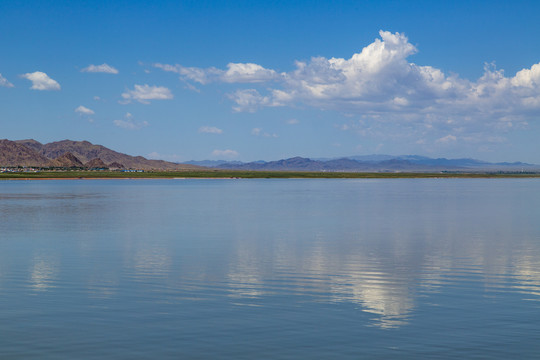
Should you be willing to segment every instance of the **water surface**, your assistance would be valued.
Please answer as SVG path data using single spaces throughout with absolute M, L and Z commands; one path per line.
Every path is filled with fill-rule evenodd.
M 540 347 L 540 180 L 529 179 L 221 180 L 106 180 L 2 181 L 0 185 L 0 359 L 100 359 L 201 358 L 243 359 L 474 358 L 539 358 Z

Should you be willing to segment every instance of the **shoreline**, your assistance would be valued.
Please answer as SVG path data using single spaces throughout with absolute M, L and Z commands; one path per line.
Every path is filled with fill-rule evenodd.
M 212 171 L 150 172 L 135 174 L 124 174 L 116 172 L 106 172 L 100 173 L 85 171 L 77 171 L 72 173 L 56 172 L 30 173 L 0 173 L 0 181 L 5 180 L 106 180 L 115 179 L 119 180 L 152 179 L 167 179 L 176 180 L 199 179 L 314 179 L 397 179 L 416 178 L 420 179 L 439 178 L 495 178 L 540 178 L 540 173 L 504 173 L 476 172 L 472 173 L 461 172 L 441 173 L 395 172 L 313 172 L 289 171 Z

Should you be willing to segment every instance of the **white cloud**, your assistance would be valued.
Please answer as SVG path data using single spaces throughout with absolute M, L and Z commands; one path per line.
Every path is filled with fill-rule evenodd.
M 177 65 L 160 64 L 158 63 L 153 66 L 168 72 L 172 72 L 181 75 L 181 79 L 189 80 L 197 82 L 201 84 L 206 84 L 217 80 L 222 75 L 223 71 L 213 67 L 205 69 L 193 67 L 186 67 L 176 64 Z
M 105 63 L 104 64 L 98 65 L 90 65 L 87 67 L 82 69 L 81 72 L 99 73 L 118 74 L 119 72 L 117 69 Z
M 214 150 L 211 155 L 215 158 L 221 157 L 224 158 L 233 158 L 238 156 L 239 155 L 237 151 L 228 149 L 226 150 Z
M 278 75 L 274 70 L 266 69 L 259 65 L 251 63 L 230 63 L 226 66 L 228 68 L 221 77 L 222 81 L 232 83 L 252 83 L 268 81 L 276 79 Z
M 145 156 L 149 159 L 156 160 L 163 160 L 173 162 L 178 162 L 182 161 L 182 157 L 176 154 L 161 154 L 157 152 L 152 152 Z
M 436 140 L 435 142 L 438 143 L 446 144 L 457 141 L 457 137 L 449 134 L 449 135 L 442 137 Z
M 511 80 L 511 85 L 517 87 L 521 87 L 532 88 L 540 86 L 540 63 L 532 66 L 531 69 L 524 69 L 516 73 L 516 74 Z
M 122 120 L 115 120 L 113 121 L 114 125 L 118 126 L 118 127 L 130 130 L 138 130 L 149 125 L 147 121 L 139 122 L 134 122 L 132 114 L 128 113 L 126 113 L 126 114 Z
M 206 84 L 217 81 L 224 72 L 218 69 L 214 68 L 203 69 L 192 67 L 181 67 L 180 65 L 178 72 L 182 76 L 180 77 L 187 80 L 191 80 L 197 82 L 201 84 Z
M 464 134 L 491 134 L 526 128 L 529 122 L 537 121 L 540 108 L 540 62 L 520 71 L 513 76 L 507 76 L 492 64 L 485 64 L 483 76 L 475 80 L 464 79 L 455 74 L 447 74 L 434 66 L 414 64 L 407 59 L 418 51 L 404 34 L 379 31 L 379 37 L 349 58 L 336 58 L 314 57 L 307 61 L 297 61 L 293 70 L 280 73 L 252 63 L 230 63 L 225 70 L 214 68 L 187 68 L 180 65 L 154 65 L 165 70 L 177 73 L 184 80 L 206 84 L 212 82 L 251 83 L 253 88 L 236 90 L 226 95 L 234 103 L 233 110 L 237 112 L 254 112 L 264 107 L 286 106 L 295 107 L 311 107 L 323 110 L 334 110 L 350 116 L 362 117 L 365 124 L 349 127 L 365 135 L 381 134 L 386 137 L 413 136 L 412 143 L 419 139 L 435 141 L 446 138 L 450 142 L 457 142 L 445 137 L 450 133 L 459 135 L 459 139 L 464 139 Z
M 253 128 L 251 132 L 252 135 L 256 136 L 260 136 L 270 138 L 277 138 L 278 136 L 277 134 L 273 133 L 264 132 L 262 128 Z
M 86 115 L 92 115 L 96 113 L 92 110 L 81 105 L 75 109 L 75 112 Z
M 203 84 L 207 84 L 213 82 L 240 83 L 256 83 L 279 79 L 280 75 L 276 71 L 262 67 L 261 65 L 250 63 L 228 63 L 227 70 L 223 70 L 213 67 L 207 68 L 185 67 L 178 64 L 174 65 L 162 64 L 156 63 L 154 67 L 159 68 L 165 71 L 172 72 L 179 74 L 182 79 L 194 81 Z
M 163 100 L 172 99 L 173 95 L 168 88 L 164 87 L 156 86 L 150 86 L 146 84 L 144 85 L 134 85 L 134 89 L 127 91 L 121 95 L 124 100 L 123 103 L 128 103 L 134 100 L 144 104 L 149 104 L 149 100 Z
M 200 89 L 199 89 L 193 85 L 187 82 L 185 82 L 185 88 L 192 91 L 199 93 L 201 92 Z
M 243 90 L 238 90 L 234 93 L 228 94 L 228 97 L 236 103 L 236 106 L 233 107 L 233 110 L 237 112 L 254 112 L 262 106 L 271 106 L 271 98 L 267 96 L 262 96 L 257 90 L 253 89 L 247 89 Z
M 14 85 L 5 78 L 3 77 L 1 73 L 0 74 L 0 87 L 14 87 Z
M 31 81 L 32 83 L 31 89 L 38 90 L 61 90 L 60 84 L 51 78 L 44 72 L 36 71 L 36 72 L 24 74 L 20 76 Z
M 203 126 L 198 129 L 198 132 L 203 133 L 222 134 L 223 132 L 223 130 L 216 127 L 207 126 Z
M 288 73 L 283 73 L 282 89 L 272 89 L 268 96 L 260 96 L 259 106 L 278 105 L 292 105 L 298 102 L 323 109 L 336 109 L 342 111 L 361 112 L 365 111 L 386 112 L 399 112 L 408 107 L 420 108 L 432 105 L 435 100 L 444 96 L 456 97 L 463 86 L 461 80 L 445 77 L 440 70 L 429 67 L 423 67 L 407 62 L 406 58 L 417 51 L 404 34 L 380 31 L 381 39 L 377 39 L 359 53 L 355 54 L 349 59 L 316 57 L 307 62 L 296 62 L 296 69 Z M 252 109 L 256 104 L 251 104 Z
M 287 121 L 287 124 L 290 125 L 296 125 L 300 123 L 300 121 L 296 119 L 291 119 Z
M 145 156 L 149 159 L 157 160 L 161 160 L 162 159 L 162 155 L 161 155 L 157 152 L 152 152 L 146 155 L 148 156 Z

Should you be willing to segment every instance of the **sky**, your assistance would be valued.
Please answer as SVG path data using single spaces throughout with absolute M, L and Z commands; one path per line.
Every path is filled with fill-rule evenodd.
M 374 154 L 405 155 L 409 154 L 451 158 L 474 158 L 493 162 L 518 161 L 540 164 L 540 2 L 536 1 L 240 1 L 32 1 L 0 0 L 0 137 L 12 140 L 33 138 L 43 143 L 68 139 L 89 141 L 128 154 L 179 162 L 192 160 L 217 159 L 246 161 L 282 159 L 297 156 L 324 158 Z

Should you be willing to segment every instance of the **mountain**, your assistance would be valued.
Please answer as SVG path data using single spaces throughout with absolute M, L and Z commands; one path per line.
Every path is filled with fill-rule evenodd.
M 48 167 L 89 167 L 84 164 L 90 165 L 91 168 L 100 167 L 108 167 L 119 168 L 149 170 L 190 170 L 201 169 L 200 166 L 185 164 L 177 164 L 160 160 L 149 160 L 141 156 L 132 156 L 117 152 L 100 145 L 95 145 L 87 141 L 78 141 L 66 140 L 44 144 L 32 139 L 14 141 L 6 140 L 0 140 L 0 166 L 25 166 Z
M 405 160 L 394 159 L 376 162 L 362 162 L 347 158 L 343 158 L 323 161 L 300 157 L 292 158 L 268 162 L 259 162 L 239 164 L 222 164 L 217 168 L 226 169 L 253 170 L 294 171 L 323 171 L 342 172 L 394 171 L 398 170 L 403 171 L 428 171 L 431 169 L 427 166 L 417 165 Z
M 65 140 L 54 142 L 43 145 L 39 151 L 39 153 L 51 159 L 55 158 L 69 152 L 76 156 L 81 162 L 86 163 L 94 159 L 99 158 L 106 164 L 113 163 L 117 163 L 122 165 L 126 168 L 149 170 L 159 169 L 164 170 L 180 170 L 192 168 L 197 168 L 196 166 L 186 165 L 181 165 L 160 160 L 149 160 L 141 156 L 132 156 L 117 152 L 100 145 L 95 145 L 87 141 L 78 141 Z
M 38 152 L 40 151 L 43 146 L 43 144 L 35 140 L 31 139 L 27 139 L 25 140 L 16 140 L 15 142 L 19 144 L 23 145 Z
M 108 165 L 103 162 L 100 158 L 96 158 L 92 160 L 91 160 L 85 164 L 85 168 L 86 167 L 90 169 L 101 169 L 108 168 Z
M 344 172 L 369 172 L 392 171 L 412 172 L 467 171 L 539 171 L 540 166 L 518 162 L 514 163 L 492 163 L 468 158 L 460 159 L 432 158 L 415 155 L 392 156 L 388 155 L 368 155 L 364 156 L 354 156 L 342 158 L 327 159 L 313 159 L 298 157 L 267 162 L 261 161 L 247 163 L 223 162 L 212 167 L 222 169 L 281 171 L 321 171 Z
M 38 153 L 31 148 L 29 148 L 22 144 L 5 139 L 0 140 L 0 166 L 16 167 L 17 166 L 48 166 L 50 159 Z
M 62 155 L 50 161 L 50 164 L 55 167 L 77 168 L 81 168 L 85 166 L 84 165 L 76 156 L 69 152 L 67 152 Z
M 238 161 L 216 160 L 203 160 L 199 161 L 193 160 L 189 160 L 191 161 L 182 162 L 182 164 L 187 164 L 200 166 L 209 167 L 217 167 L 224 164 L 232 164 L 239 165 L 243 164 L 242 162 Z
M 44 144 L 32 139 L 12 141 L 5 139 L 0 141 L 0 166 L 14 167 L 19 166 L 81 168 L 141 169 L 142 170 L 198 170 L 206 168 L 241 170 L 282 171 L 320 171 L 343 172 L 391 172 L 395 171 L 408 172 L 469 171 L 540 171 L 540 166 L 519 162 L 509 163 L 505 162 L 493 163 L 467 158 L 458 159 L 432 158 L 415 155 L 405 155 L 395 156 L 378 154 L 337 158 L 315 159 L 296 157 L 274 161 L 258 161 L 247 163 L 236 161 L 194 161 L 179 164 L 158 160 L 149 160 L 141 156 L 130 156 L 87 141 L 79 141 L 65 140 Z
M 368 155 L 352 156 L 337 158 L 322 158 L 312 159 L 314 160 L 323 161 L 327 161 L 339 159 L 343 158 L 360 161 L 363 162 L 377 162 L 394 159 L 396 158 L 396 156 L 380 154 L 371 154 L 373 155 Z

